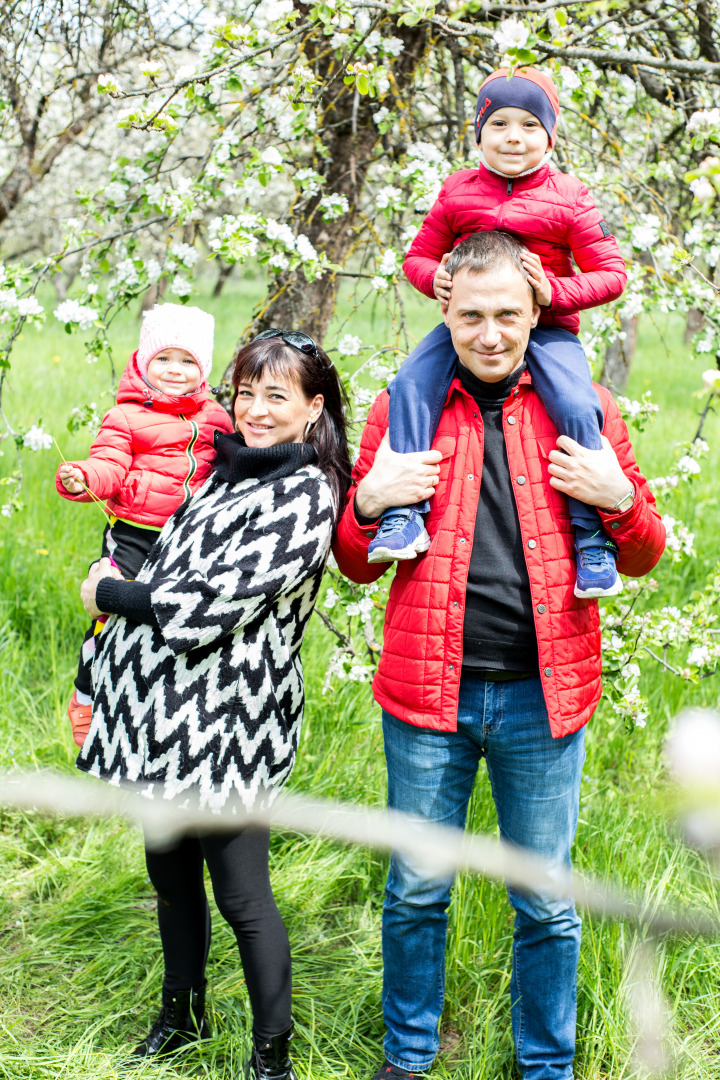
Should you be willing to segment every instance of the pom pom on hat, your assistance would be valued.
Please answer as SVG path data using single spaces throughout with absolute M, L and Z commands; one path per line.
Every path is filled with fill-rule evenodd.
M 205 381 L 209 376 L 212 366 L 214 334 L 214 316 L 195 307 L 166 303 L 156 305 L 144 314 L 137 355 L 137 365 L 142 376 L 147 379 L 147 370 L 150 360 L 164 349 L 179 348 L 188 352 L 196 360 Z
M 500 69 L 489 76 L 480 87 L 475 118 L 475 141 L 480 142 L 482 128 L 489 117 L 499 108 L 514 107 L 526 110 L 538 119 L 548 134 L 550 148 L 554 146 L 560 109 L 558 92 L 551 77 L 535 68 L 517 68 L 511 78 L 507 69 Z

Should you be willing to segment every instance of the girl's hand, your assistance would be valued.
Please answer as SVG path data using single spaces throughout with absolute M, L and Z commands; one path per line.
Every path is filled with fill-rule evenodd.
M 534 290 L 538 305 L 543 306 L 550 306 L 553 296 L 552 287 L 545 273 L 539 256 L 526 250 L 522 256 L 522 261 L 528 276 L 528 281 Z
M 85 477 L 81 469 L 76 466 L 69 464 L 62 464 L 59 469 L 59 477 L 62 484 L 66 491 L 71 494 L 80 494 L 86 490 L 86 482 Z
M 446 312 L 451 295 L 452 285 L 452 277 L 445 269 L 445 265 L 451 254 L 446 252 L 442 257 L 441 261 L 436 271 L 433 281 L 433 290 L 436 297 L 439 300 L 443 314 Z
M 107 577 L 122 579 L 124 575 L 111 563 L 109 558 L 104 557 L 90 567 L 86 580 L 82 583 L 80 593 L 82 601 L 86 611 L 91 618 L 97 618 L 103 613 L 97 606 L 95 598 L 98 584 L 101 579 Z

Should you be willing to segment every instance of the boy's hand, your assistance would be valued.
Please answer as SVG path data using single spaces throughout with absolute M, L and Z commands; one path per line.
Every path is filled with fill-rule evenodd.
M 436 271 L 433 281 L 433 290 L 437 299 L 439 300 L 443 314 L 446 312 L 451 295 L 452 285 L 452 276 L 445 270 L 445 266 L 450 256 L 449 252 L 443 255 L 440 263 Z
M 83 472 L 76 466 L 68 464 L 62 464 L 59 469 L 59 477 L 62 484 L 66 491 L 71 494 L 80 494 L 86 490 L 86 481 Z
M 534 290 L 538 304 L 542 306 L 550 306 L 553 296 L 552 287 L 544 271 L 540 258 L 537 254 L 525 250 L 522 256 L 522 261 L 528 276 L 528 281 Z

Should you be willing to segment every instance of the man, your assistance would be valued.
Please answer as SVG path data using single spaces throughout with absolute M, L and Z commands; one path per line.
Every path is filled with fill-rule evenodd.
M 386 441 L 388 394 L 382 393 L 371 408 L 334 550 L 340 569 L 357 583 L 375 580 L 388 566 L 367 563 L 367 548 L 384 509 L 433 497 L 426 523 L 432 542 L 425 556 L 399 564 L 387 605 L 383 651 L 373 690 L 382 708 L 390 807 L 462 829 L 480 758 L 486 758 L 502 838 L 566 869 L 576 828 L 586 725 L 601 697 L 598 601 L 576 599 L 572 533 L 566 495 L 596 506 L 619 549 L 618 569 L 634 577 L 650 572 L 664 550 L 664 530 L 652 496 L 637 467 L 624 424 L 608 391 L 598 387 L 605 418 L 603 450 L 590 452 L 556 431 L 532 386 L 523 355 L 540 313 L 522 265 L 522 246 L 506 233 L 488 232 L 471 236 L 456 247 L 446 266 L 454 281 L 446 318 L 459 362 L 430 453 L 394 455 Z M 437 878 L 395 853 L 391 861 L 383 913 L 385 1061 L 374 1080 L 403 1080 L 429 1069 L 436 1054 L 444 991 L 444 956 L 451 877 Z M 523 1080 L 571 1080 L 575 1043 L 575 1005 L 580 922 L 571 901 L 507 889 L 515 911 L 511 1011 L 516 1056 Z

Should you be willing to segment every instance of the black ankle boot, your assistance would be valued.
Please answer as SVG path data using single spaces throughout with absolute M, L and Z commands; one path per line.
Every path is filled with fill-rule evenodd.
M 164 1057 L 175 1053 L 192 1042 L 209 1037 L 210 1031 L 204 1018 L 205 1006 L 205 986 L 197 990 L 171 991 L 163 989 L 161 1012 L 148 1034 L 132 1051 L 133 1058 Z
M 297 1080 L 288 1051 L 290 1041 L 293 1036 L 293 1023 L 285 1032 L 274 1036 L 268 1040 L 259 1040 L 253 1033 L 253 1049 L 246 1073 L 246 1077 L 250 1080 Z

